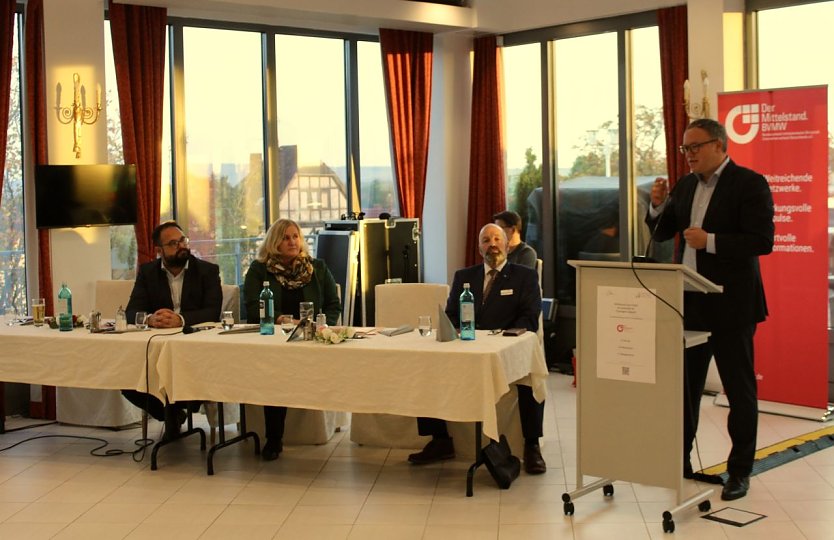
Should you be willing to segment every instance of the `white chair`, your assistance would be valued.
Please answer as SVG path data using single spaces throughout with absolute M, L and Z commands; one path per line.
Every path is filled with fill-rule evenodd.
M 375 322 L 377 327 L 393 327 L 405 324 L 416 325 L 418 315 L 430 315 L 436 319 L 439 304 L 444 307 L 450 291 L 447 284 L 408 283 L 404 284 L 384 284 L 375 286 Z M 416 418 L 393 415 L 356 413 L 351 417 L 351 440 L 359 444 L 395 448 L 420 448 L 428 441 L 428 437 L 422 437 L 417 434 Z M 514 388 L 497 403 L 499 432 L 506 434 L 513 449 L 523 448 L 517 405 L 517 396 Z M 474 457 L 474 423 L 447 422 L 450 435 L 457 440 L 456 449 L 458 455 L 465 457 Z
M 109 427 L 122 427 L 142 420 L 143 432 L 145 434 L 147 418 L 142 411 L 126 401 L 118 390 L 111 390 L 68 388 L 59 387 L 56 391 L 56 404 L 57 418 L 59 422 L 78 425 Z M 126 308 L 134 282 L 129 280 L 104 280 L 96 281 L 95 288 L 94 310 L 101 312 L 103 318 L 108 319 L 114 318 L 119 305 Z

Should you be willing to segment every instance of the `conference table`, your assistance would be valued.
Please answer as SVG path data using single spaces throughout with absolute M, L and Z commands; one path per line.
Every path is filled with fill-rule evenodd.
M 92 388 L 149 390 L 153 395 L 172 402 L 190 400 L 276 405 L 298 408 L 435 417 L 452 421 L 475 422 L 487 437 L 498 440 L 496 404 L 513 383 L 530 385 L 537 400 L 545 399 L 547 369 L 537 337 L 532 331 L 513 338 L 478 330 L 475 341 L 437 342 L 434 337 L 423 337 L 416 331 L 392 337 L 377 334 L 336 344 L 325 344 L 314 341 L 287 341 L 280 331 L 271 337 L 255 333 L 221 334 L 219 328 L 186 335 L 163 330 L 117 334 L 94 334 L 82 329 L 62 333 L 47 327 L 17 326 L 0 328 L 0 381 Z M 471 493 L 471 470 L 466 492 Z M 476 429 L 476 441 L 480 441 L 480 429 Z

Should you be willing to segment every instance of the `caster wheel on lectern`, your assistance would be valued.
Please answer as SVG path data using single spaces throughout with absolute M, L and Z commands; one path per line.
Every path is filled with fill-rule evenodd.
M 664 533 L 673 533 L 675 529 L 675 525 L 673 520 L 663 520 L 662 524 Z
M 612 484 L 608 484 L 603 486 L 603 495 L 607 497 L 613 496 L 614 492 L 614 488 Z
M 574 503 L 572 502 L 565 502 L 563 505 L 563 509 L 564 513 L 566 516 L 570 516 L 574 514 Z
M 698 504 L 698 507 L 699 511 L 704 512 L 708 512 L 711 508 L 711 504 L 709 500 L 705 500 Z

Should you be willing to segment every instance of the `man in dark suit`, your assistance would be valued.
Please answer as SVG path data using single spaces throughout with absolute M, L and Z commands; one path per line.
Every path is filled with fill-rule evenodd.
M 479 249 L 485 263 L 456 271 L 445 311 L 454 325 L 459 327 L 459 299 L 464 283 L 468 283 L 474 296 L 475 306 L 475 323 L 477 329 L 493 329 L 524 328 L 533 332 L 538 331 L 538 321 L 541 310 L 541 297 L 537 272 L 531 268 L 507 262 L 507 237 L 502 228 L 494 223 L 483 226 L 479 234 Z M 523 435 L 525 439 L 524 462 L 525 471 L 530 474 L 540 474 L 546 472 L 546 465 L 540 452 L 539 439 L 542 435 L 544 404 L 536 402 L 530 386 L 518 385 L 518 401 Z M 418 431 L 420 435 L 431 435 L 432 439 L 421 452 L 411 454 L 408 459 L 413 464 L 426 464 L 455 457 L 453 442 L 448 433 L 445 420 L 418 417 Z
M 756 172 L 736 165 L 727 155 L 727 137 L 725 127 L 710 118 L 693 121 L 686 129 L 680 150 L 686 157 L 691 173 L 681 178 L 670 194 L 665 179 L 657 179 L 651 191 L 652 206 L 647 216 L 647 223 L 654 231 L 654 241 L 663 241 L 680 235 L 676 259 L 724 288 L 722 294 L 685 293 L 684 301 L 685 329 L 711 331 L 707 344 L 687 349 L 685 363 L 684 443 L 684 476 L 692 477 L 690 454 L 697 429 L 700 402 L 710 360 L 713 355 L 729 402 L 728 430 L 732 443 L 727 465 L 729 477 L 722 491 L 722 500 L 734 500 L 746 495 L 755 454 L 757 427 L 757 386 L 754 368 L 753 337 L 757 323 L 766 320 L 767 310 L 758 257 L 771 253 L 774 239 L 774 209 L 772 196 L 766 179 Z
M 176 222 L 168 221 L 157 226 L 151 233 L 158 259 L 140 266 L 126 311 L 127 321 L 133 321 L 137 312 L 142 311 L 150 314 L 147 321 L 149 326 L 159 328 L 178 328 L 208 321 L 218 321 L 222 303 L 222 293 L 218 266 L 198 259 L 191 255 L 188 238 Z M 159 399 L 149 394 L 132 390 L 123 390 L 122 394 L 133 404 L 145 410 L 154 418 L 166 423 L 166 436 L 173 436 L 185 418 L 185 404 L 164 405 Z

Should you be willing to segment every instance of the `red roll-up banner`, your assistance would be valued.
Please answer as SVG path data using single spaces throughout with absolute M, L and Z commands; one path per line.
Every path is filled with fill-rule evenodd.
M 767 321 L 759 325 L 755 337 L 755 363 L 759 393 L 758 399 L 825 409 L 828 402 L 828 297 L 828 167 L 827 86 L 806 87 L 724 93 L 718 96 L 718 119 L 727 127 L 730 157 L 737 163 L 761 173 L 768 179 L 775 205 L 775 239 L 773 253 L 760 258 L 769 314 Z

